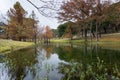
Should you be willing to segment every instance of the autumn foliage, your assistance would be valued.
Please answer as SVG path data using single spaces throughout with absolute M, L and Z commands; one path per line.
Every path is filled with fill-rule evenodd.
M 6 29 L 7 37 L 10 39 L 22 41 L 20 40 L 25 40 L 23 41 L 33 39 L 36 31 L 37 26 L 34 24 L 37 24 L 37 21 L 35 19 L 31 18 L 27 18 L 26 16 L 27 12 L 23 9 L 19 2 L 17 2 L 14 4 L 14 8 L 13 9 L 11 8 L 8 12 L 9 19 L 7 28 Z
M 48 42 L 52 37 L 53 39 L 53 33 L 49 26 L 46 26 L 44 30 L 43 37 L 44 35 L 44 40 Z
M 58 13 L 58 18 L 60 22 L 72 22 L 79 26 L 79 31 L 77 32 L 80 32 L 83 36 L 84 34 L 85 41 L 87 38 L 87 34 L 90 33 L 91 38 L 94 37 L 96 37 L 97 41 L 99 36 L 100 37 L 102 33 L 107 33 L 107 29 L 112 29 L 112 30 L 116 29 L 116 32 L 119 28 L 117 27 L 120 25 L 119 20 L 120 19 L 119 15 L 120 11 L 119 13 L 119 6 L 120 8 L 119 4 L 120 2 L 116 3 L 116 4 L 112 4 L 112 1 L 110 0 L 70 0 L 63 2 L 63 4 L 61 5 L 61 9 Z M 70 28 L 66 28 L 67 30 L 65 31 L 69 32 L 67 31 L 71 32 L 68 29 Z M 116 5 L 116 7 L 114 6 Z

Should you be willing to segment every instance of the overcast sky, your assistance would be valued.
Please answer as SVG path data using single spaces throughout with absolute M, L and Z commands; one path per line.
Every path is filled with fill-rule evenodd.
M 50 26 L 51 28 L 57 28 L 57 27 L 59 25 L 57 19 L 54 18 L 47 18 L 47 17 L 42 16 L 36 9 L 36 8 L 35 8 L 30 3 L 25 0 L 0 0 L 0 14 L 2 14 L 5 15 L 6 13 L 10 8 L 13 8 L 13 6 L 15 4 L 16 1 L 19 1 L 24 9 L 28 12 L 29 15 L 32 12 L 33 9 L 35 11 L 36 15 L 40 22 L 39 24 L 43 26 L 46 26 L 47 25 Z M 37 0 L 30 0 L 34 2 L 37 3 L 38 6 L 42 4 L 40 2 L 39 3 L 37 3 Z M 38 4 L 39 4 L 39 5 Z
M 30 3 L 25 0 L 0 0 L 0 14 L 1 14 L 2 14 L 5 15 L 7 11 L 11 8 L 12 8 L 16 1 L 19 1 L 24 9 L 29 13 L 27 14 L 31 14 L 32 10 L 34 10 L 39 21 L 40 21 L 39 25 L 46 26 L 46 25 L 50 26 L 50 27 L 55 29 L 56 28 L 57 28 L 60 23 L 58 23 L 58 20 L 54 18 L 48 18 L 41 15 L 38 11 L 39 10 L 35 10 L 37 9 L 30 4 Z M 42 2 L 41 4 L 39 0 L 29 0 L 33 2 L 38 6 L 41 6 L 42 4 Z M 55 0 L 58 1 L 66 1 L 64 0 Z M 0 15 L 0 17 L 1 19 L 1 15 Z M 114 1 L 116 0 L 111 0 Z

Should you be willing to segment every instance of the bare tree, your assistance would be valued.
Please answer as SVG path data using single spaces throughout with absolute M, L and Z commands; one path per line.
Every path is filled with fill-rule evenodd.
M 42 4 L 40 5 L 34 4 L 36 3 L 32 1 L 34 0 L 25 0 L 28 2 L 37 9 L 40 14 L 46 17 L 56 17 L 56 14 L 59 10 L 62 3 L 62 0 L 36 0 L 39 2 L 36 2 Z

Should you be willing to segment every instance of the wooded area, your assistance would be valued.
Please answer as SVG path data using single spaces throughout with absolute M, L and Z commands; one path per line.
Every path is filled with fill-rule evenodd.
M 36 39 L 38 38 L 45 39 L 43 40 L 48 41 L 51 37 L 52 39 L 52 34 L 53 34 L 49 26 L 44 27 L 46 28 L 42 27 L 38 27 L 38 22 L 39 22 L 36 18 L 36 16 L 33 10 L 30 16 L 29 14 L 29 17 L 27 17 L 27 11 L 25 11 L 25 10 L 21 5 L 19 2 L 16 2 L 13 7 L 12 9 L 11 7 L 9 11 L 8 9 L 8 23 L 6 24 L 5 25 L 2 21 L 0 25 L 3 27 L 0 27 L 0 38 L 9 39 L 20 41 L 34 41 L 36 44 Z
M 0 37 L 3 38 L 16 40 L 23 41 L 36 41 L 36 38 L 38 38 L 41 40 L 47 40 L 47 41 L 51 38 L 55 37 L 55 38 L 59 37 L 60 38 L 70 38 L 71 40 L 74 38 L 78 39 L 80 38 L 84 38 L 86 41 L 88 36 L 91 40 L 94 38 L 96 38 L 96 40 L 102 36 L 100 35 L 105 34 L 119 32 L 120 30 L 120 2 L 113 3 L 112 1 L 108 0 L 109 1 L 95 0 L 72 0 L 60 2 L 54 1 L 44 1 L 40 0 L 40 2 L 42 2 L 47 5 L 45 5 L 41 7 L 36 6 L 34 3 L 29 0 L 26 0 L 30 3 L 37 9 L 41 12 L 40 14 L 45 16 L 48 17 L 47 14 L 46 14 L 40 10 L 41 8 L 48 9 L 54 11 L 55 11 L 59 14 L 57 16 L 53 16 L 58 18 L 59 22 L 61 22 L 61 24 L 56 28 L 58 29 L 53 29 L 51 30 L 49 26 L 38 26 L 38 22 L 40 22 L 35 18 L 37 17 L 34 12 L 34 11 L 31 12 L 31 16 L 30 14 L 28 18 L 27 15 L 27 11 L 23 8 L 19 2 L 16 2 L 13 7 L 14 8 L 9 9 L 8 13 L 7 13 L 9 18 L 7 24 L 4 25 L 7 27 L 0 27 Z M 55 7 L 55 6 L 55 2 L 57 6 L 59 3 L 60 9 L 57 7 Z M 52 5 L 52 2 L 54 5 L 52 6 L 48 6 L 48 4 Z M 50 16 L 49 13 L 48 15 Z M 51 17 L 53 17 L 52 15 Z
M 96 37 L 97 41 L 100 36 L 101 38 L 101 34 L 104 34 L 118 32 L 120 31 L 120 2 L 114 3 L 114 5 L 111 1 L 107 0 L 109 1 L 95 0 L 72 0 L 68 1 L 61 6 L 61 12 L 60 10 L 58 19 L 63 22 L 67 22 L 63 24 L 58 27 L 59 38 L 60 37 L 66 37 L 62 35 L 64 35 L 69 33 L 69 35 L 73 35 L 78 34 L 83 35 L 81 36 L 85 39 L 87 39 L 87 33 L 89 33 L 91 37 L 91 39 Z M 62 30 L 62 29 L 66 29 L 67 30 Z M 69 31 L 68 33 L 68 29 L 70 29 Z M 68 24 L 70 25 L 65 25 Z M 70 37 L 71 39 L 71 36 Z

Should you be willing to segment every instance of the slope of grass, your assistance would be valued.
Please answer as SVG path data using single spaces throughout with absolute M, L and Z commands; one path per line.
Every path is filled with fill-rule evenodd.
M 111 34 L 107 34 L 101 36 L 103 37 L 99 40 L 102 42 L 120 42 L 120 33 L 113 33 Z
M 10 40 L 6 40 L 0 39 L 0 53 L 8 51 L 13 50 L 19 49 L 31 46 L 35 43 L 29 42 L 23 42 Z
M 100 37 L 97 43 L 95 37 L 92 41 L 92 44 L 96 44 L 96 43 L 100 46 L 104 48 L 118 50 L 120 50 L 120 33 L 113 33 L 109 34 L 106 34 L 102 35 L 101 39 Z M 70 42 L 80 44 L 78 43 L 83 43 L 84 41 L 84 39 L 75 40 L 71 40 L 71 41 L 68 39 L 52 39 L 51 42 L 62 42 L 60 43 L 66 42 Z M 90 44 L 90 37 L 87 41 L 88 44 Z

